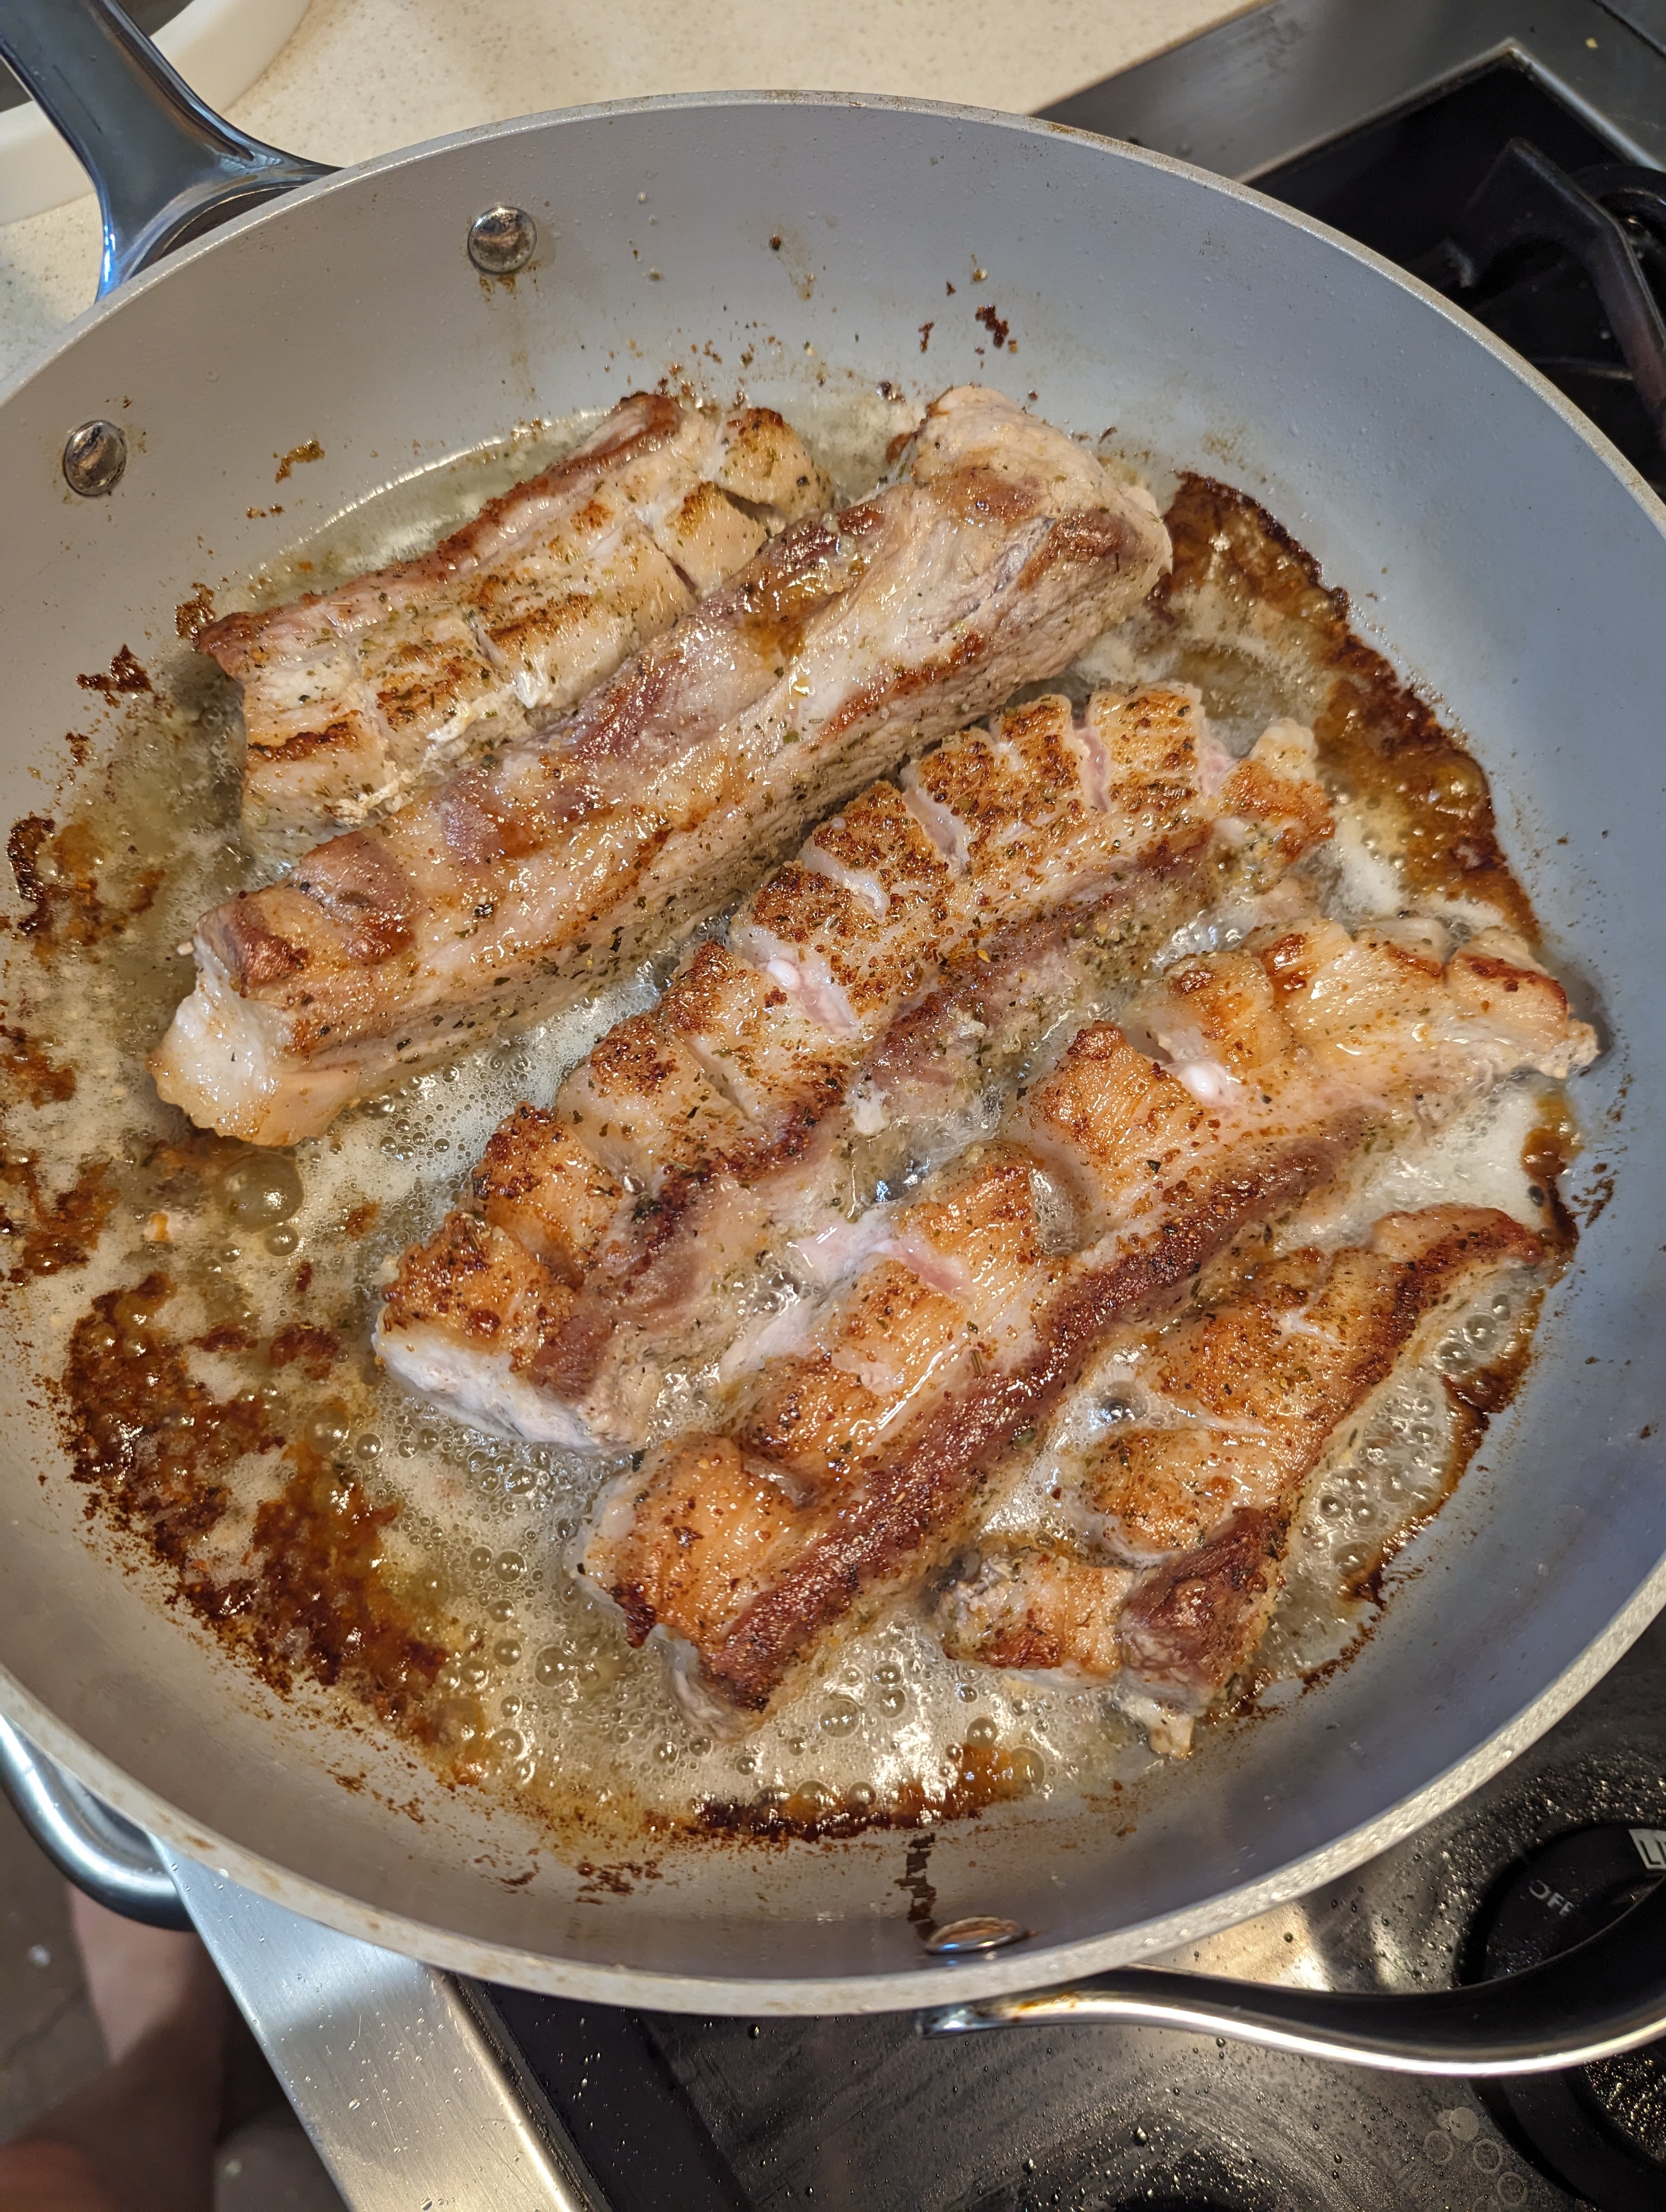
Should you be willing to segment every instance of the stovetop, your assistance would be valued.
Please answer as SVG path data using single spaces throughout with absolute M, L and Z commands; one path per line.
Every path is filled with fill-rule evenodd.
M 541 2098 L 588 2172 L 566 2196 L 514 2197 L 642 2212 L 1468 2212 L 1468 2208 L 1666 2205 L 1666 2044 L 1575 2074 L 1490 2086 L 1378 2073 L 1154 2030 L 1076 2027 L 929 2041 L 908 2016 L 759 2021 L 628 2014 L 501 1990 L 468 1990 L 471 2014 L 535 2104 Z M 1525 139 L 1576 181 L 1620 163 L 1666 164 L 1666 0 L 1278 0 L 1052 110 L 1055 118 L 1136 140 L 1250 180 L 1408 266 L 1440 276 L 1440 249 L 1511 142 Z M 1571 1716 L 1483 1790 L 1346 1881 L 1179 1954 L 1167 1963 L 1250 1978 L 1365 1990 L 1444 1986 L 1522 1965 L 1595 1930 L 1666 1868 L 1666 1627 L 1656 1626 Z M 1657 485 L 1666 482 L 1655 425 L 1590 281 L 1563 252 L 1517 244 L 1462 292 L 1466 303 L 1562 386 Z M 277 2057 L 326 2154 L 347 2127 L 342 2089 L 331 2100 Z M 1666 270 L 1648 222 L 1624 217 L 1648 283 Z M 193 1911 L 204 1911 L 202 1875 L 178 1869 Z

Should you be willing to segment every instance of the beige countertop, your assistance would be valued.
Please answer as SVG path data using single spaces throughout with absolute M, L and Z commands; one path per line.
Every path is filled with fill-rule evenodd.
M 739 88 L 873 91 L 1031 112 L 1238 12 L 1250 0 L 708 0 L 705 6 L 673 6 L 661 0 L 314 0 L 290 44 L 230 112 L 248 131 L 298 153 L 343 165 L 410 143 L 520 113 L 621 97 Z M 97 218 L 91 197 L 0 229 L 0 385 L 10 380 L 93 298 L 98 263 Z

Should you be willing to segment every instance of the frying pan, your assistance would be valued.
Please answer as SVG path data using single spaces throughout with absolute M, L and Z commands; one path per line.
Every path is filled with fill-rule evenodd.
M 102 0 L 0 0 L 0 46 L 98 172 L 108 224 L 106 295 L 0 404 L 1 820 L 35 809 L 86 703 L 75 679 L 124 646 L 165 674 L 180 602 L 271 557 L 272 458 L 316 440 L 325 454 L 289 481 L 282 531 L 300 537 L 396 477 L 668 374 L 814 418 L 882 377 L 917 395 L 983 376 L 1057 422 L 1244 484 L 1355 594 L 1356 619 L 1474 744 L 1559 966 L 1608 1043 L 1578 1101 L 1613 1193 L 1548 1304 L 1526 1387 L 1413 1556 L 1419 1567 L 1352 1664 L 1274 1713 L 1220 1729 L 1116 1820 L 1061 1792 L 937 1830 L 924 1873 L 920 1837 L 661 1851 L 654 1880 L 621 1870 L 599 1886 L 510 1812 L 445 1790 L 396 1746 L 344 1735 L 317 1712 L 272 1698 L 89 1547 L 27 1346 L 8 1348 L 15 1387 L 0 1404 L 0 1706 L 119 1812 L 252 1888 L 348 1932 L 484 1977 L 634 2006 L 768 2014 L 962 2004 L 1105 1970 L 1221 1928 L 1341 1874 L 1456 1801 L 1539 1735 L 1620 1656 L 1666 1595 L 1666 1384 L 1657 1352 L 1666 1243 L 1658 884 L 1666 817 L 1666 514 L 1622 459 L 1547 385 L 1439 298 L 1322 226 L 1177 162 L 1033 120 L 855 96 L 733 95 L 627 102 L 514 121 L 323 176 L 218 125 Z M 1613 2000 L 1608 2042 L 1637 2041 L 1666 2015 L 1666 1942 L 1650 1905 L 1582 1985 Z M 908 1911 L 928 1882 L 932 1922 L 994 1916 L 1017 1939 L 957 1958 L 925 1948 Z M 971 308 L 988 298 L 1017 344 L 996 352 Z M 1512 2063 L 1549 2063 L 1544 2024 Z

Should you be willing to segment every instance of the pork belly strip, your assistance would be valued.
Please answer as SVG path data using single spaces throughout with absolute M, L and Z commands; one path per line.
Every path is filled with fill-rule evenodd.
M 836 516 L 795 524 L 541 738 L 519 740 L 380 823 L 318 848 L 284 882 L 231 901 L 203 918 L 197 934 L 198 981 L 151 1062 L 161 1094 L 203 1125 L 271 1145 L 318 1133 L 345 1103 L 409 1068 L 572 1002 L 719 905 L 796 845 L 806 825 L 901 758 L 1061 667 L 1145 594 L 1167 556 L 1167 538 L 1150 498 L 1116 482 L 1073 441 L 988 391 L 964 386 L 928 410 L 905 478 Z
M 405 1257 L 378 1324 L 377 1351 L 395 1373 L 448 1410 L 493 1429 L 586 1447 L 643 1444 L 666 1367 L 726 1351 L 750 1319 L 737 1272 L 753 1270 L 794 1236 L 842 1233 L 854 1156 L 894 1172 L 1110 968 L 1126 974 L 1213 896 L 1263 891 L 1331 825 L 1305 732 L 1276 724 L 1237 766 L 1211 743 L 1195 695 L 1162 688 L 1124 700 L 1096 695 L 1078 720 L 1063 697 L 1039 699 L 952 739 L 832 819 L 739 911 L 725 945 L 702 945 L 654 1010 L 618 1024 L 567 1081 L 550 1113 L 521 1107 L 490 1140 L 469 1204 Z M 514 1243 L 552 1278 L 530 1299 L 507 1251 L 502 1281 L 516 1283 L 513 1309 L 494 1308 L 481 1259 L 501 1237 Z
M 1023 1450 L 1114 1328 L 1150 1314 L 1250 1224 L 1272 1222 L 1337 1178 L 1363 1148 L 1408 1144 L 1463 1103 L 1520 1068 L 1560 1076 L 1593 1056 L 1596 1040 L 1518 940 L 1492 932 L 1442 958 L 1428 931 L 1402 925 L 1349 933 L 1318 918 L 1256 933 L 1242 949 L 1177 963 L 1138 1011 L 1138 1025 L 1164 1055 L 1153 1059 L 1110 1024 L 1090 1024 L 1007 1117 L 1002 1142 L 952 1165 L 933 1198 L 891 1214 L 868 1265 L 806 1329 L 800 1346 L 767 1363 L 720 1432 L 684 1435 L 607 1492 L 583 1554 L 584 1570 L 621 1607 L 634 1641 L 660 1629 L 678 1650 L 687 1695 L 710 1717 L 761 1713 L 825 1644 L 913 1590 L 973 1533 L 1023 1464 Z M 1056 1203 L 1072 1206 L 1076 1228 L 1060 1252 Z
M 772 410 L 739 408 L 721 419 L 656 393 L 623 399 L 574 453 L 496 498 L 429 552 L 267 611 L 234 613 L 208 626 L 196 642 L 240 684 L 246 736 L 244 817 L 252 828 L 315 838 L 335 824 L 360 823 L 401 801 L 417 787 L 567 708 L 755 554 L 769 535 L 824 505 L 826 485 L 795 433 Z
M 1307 1485 L 1340 1435 L 1401 1366 L 1426 1358 L 1455 1316 L 1493 1285 L 1547 1265 L 1542 1242 L 1502 1212 L 1452 1205 L 1383 1218 L 1366 1244 L 1329 1254 L 1307 1249 L 1231 1275 L 1217 1293 L 1165 1328 L 1111 1340 L 1121 1419 L 1080 1455 L 1061 1500 L 1073 1539 L 1028 1541 L 1018 1533 L 985 1541 L 975 1572 L 946 1591 L 935 1616 L 951 1656 L 1074 1682 L 1119 1683 L 1162 1749 L 1184 1751 L 1194 1717 L 1206 1710 L 1253 1659 L 1282 1586 L 1289 1536 Z

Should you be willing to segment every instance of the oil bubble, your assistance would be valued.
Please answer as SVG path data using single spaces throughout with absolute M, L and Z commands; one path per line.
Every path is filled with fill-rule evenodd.
M 494 1657 L 500 1665 L 512 1666 L 518 1662 L 522 1654 L 522 1646 L 516 1638 L 505 1638 L 495 1646 Z
M 240 1162 L 226 1175 L 221 1186 L 221 1200 L 233 1220 L 244 1227 L 271 1227 L 288 1220 L 302 1206 L 304 1189 L 300 1172 L 294 1160 L 283 1153 L 264 1153 Z
M 262 1240 L 264 1250 L 271 1255 L 282 1258 L 291 1255 L 299 1249 L 301 1240 L 299 1231 L 292 1225 L 285 1224 L 269 1230 Z
M 986 1745 L 994 1742 L 998 1735 L 997 1723 L 991 1717 L 984 1715 L 971 1722 L 965 1732 L 967 1742 L 970 1744 Z
M 514 1551 L 507 1550 L 498 1555 L 496 1561 L 496 1573 L 506 1580 L 518 1578 L 526 1572 L 526 1561 L 522 1555 Z
M 535 1659 L 533 1669 L 536 1679 L 541 1683 L 548 1685 L 561 1680 L 567 1670 L 567 1656 L 559 1646 L 548 1646 L 539 1652 Z
M 310 1440 L 319 1449 L 328 1452 L 338 1449 L 346 1443 L 351 1431 L 351 1425 L 345 1407 L 337 1401 L 327 1401 L 317 1409 L 308 1431 Z
M 860 1705 L 848 1697 L 839 1696 L 830 1698 L 824 1708 L 820 1717 L 820 1727 L 825 1734 L 836 1736 L 848 1735 L 858 1727 L 861 1716 Z
M 1002 1762 L 1002 1779 L 1009 1779 L 1023 1790 L 1032 1790 L 1041 1784 L 1045 1776 L 1045 1764 L 1040 1754 L 1030 1747 L 1019 1746 L 1013 1748 Z

